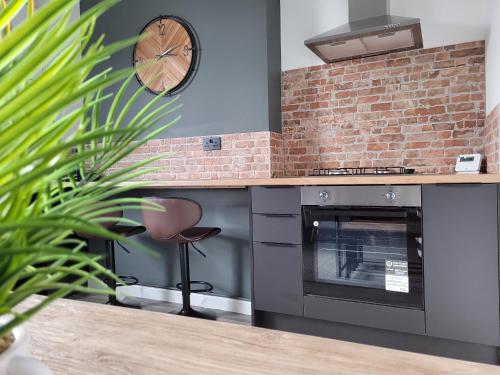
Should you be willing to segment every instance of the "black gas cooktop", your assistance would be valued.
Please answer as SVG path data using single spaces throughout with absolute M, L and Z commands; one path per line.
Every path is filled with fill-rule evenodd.
M 415 173 L 415 169 L 412 169 L 404 167 L 360 167 L 356 168 L 347 168 L 325 169 L 316 169 L 309 175 L 314 177 L 327 176 L 342 176 L 365 175 L 406 175 Z

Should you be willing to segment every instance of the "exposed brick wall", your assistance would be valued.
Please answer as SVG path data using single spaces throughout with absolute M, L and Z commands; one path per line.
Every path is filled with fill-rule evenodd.
M 222 150 L 206 152 L 202 149 L 202 137 L 195 137 L 164 139 L 152 140 L 140 148 L 130 156 L 113 167 L 110 171 L 123 168 L 135 162 L 163 153 L 173 153 L 168 157 L 163 158 L 152 165 L 162 167 L 158 173 L 141 175 L 141 180 L 187 180 L 210 179 L 251 178 L 266 178 L 283 176 L 283 151 L 281 135 L 269 132 L 246 133 L 222 135 Z
M 283 138 L 282 134 L 274 133 L 270 133 L 270 144 L 271 164 L 270 168 L 271 172 L 271 177 L 285 177 L 284 164 L 284 151 Z
M 452 173 L 456 155 L 466 153 L 483 152 L 485 108 L 485 45 L 483 41 L 383 55 L 284 72 L 282 76 L 282 100 L 285 174 L 291 176 L 304 175 L 316 168 L 402 165 L 416 168 L 418 172 L 441 173 Z
M 486 159 L 487 169 L 487 173 L 499 173 L 500 169 L 499 150 L 500 144 L 499 140 L 500 122 L 500 103 L 493 110 L 486 118 L 485 123 L 485 131 L 484 129 L 485 137 L 485 147 L 484 154 Z

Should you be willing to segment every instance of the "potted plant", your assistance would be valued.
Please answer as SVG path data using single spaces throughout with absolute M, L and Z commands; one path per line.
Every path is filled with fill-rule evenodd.
M 125 209 L 140 209 L 142 199 L 123 198 L 123 193 L 142 184 L 122 184 L 152 170 L 147 165 L 164 155 L 142 161 L 112 173 L 106 172 L 115 164 L 178 120 L 171 115 L 177 109 L 176 98 L 166 102 L 163 94 L 154 99 L 126 123 L 124 119 L 142 92 L 142 88 L 125 100 L 127 90 L 134 76 L 134 71 L 104 69 L 99 64 L 120 49 L 132 44 L 134 39 L 103 46 L 103 37 L 93 39 L 94 26 L 98 17 L 117 1 L 113 0 L 100 1 L 77 19 L 71 17 L 72 10 L 79 0 L 52 0 L 35 12 L 32 0 L 0 0 L 0 322 L 0 374 L 16 350 L 23 355 L 27 354 L 22 324 L 50 303 L 73 292 L 114 294 L 101 280 L 102 276 L 118 278 L 100 265 L 99 258 L 84 252 L 85 243 L 72 234 L 84 232 L 127 243 L 131 241 L 106 230 L 100 223 L 116 220 L 130 223 L 129 219 L 105 217 L 119 204 Z M 26 5 L 29 10 L 27 17 L 12 29 L 11 22 Z M 42 293 L 47 296 L 35 305 L 22 305 L 30 296 Z M 107 115 L 102 114 L 101 105 L 108 100 L 109 104 Z M 123 82 L 115 94 L 109 92 L 119 81 Z M 99 288 L 86 286 L 92 280 Z

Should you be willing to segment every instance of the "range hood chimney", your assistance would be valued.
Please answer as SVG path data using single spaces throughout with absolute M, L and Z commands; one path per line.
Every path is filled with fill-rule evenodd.
M 384 54 L 392 52 L 409 50 L 423 47 L 420 19 L 389 15 L 390 9 L 389 0 L 349 0 L 349 22 L 332 30 L 305 41 L 305 45 L 320 57 L 326 63 L 330 63 L 362 57 Z

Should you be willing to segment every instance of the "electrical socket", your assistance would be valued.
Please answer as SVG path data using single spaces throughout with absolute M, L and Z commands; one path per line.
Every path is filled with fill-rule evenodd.
M 221 137 L 206 137 L 208 138 L 204 138 L 202 143 L 204 151 L 208 151 L 221 150 Z

